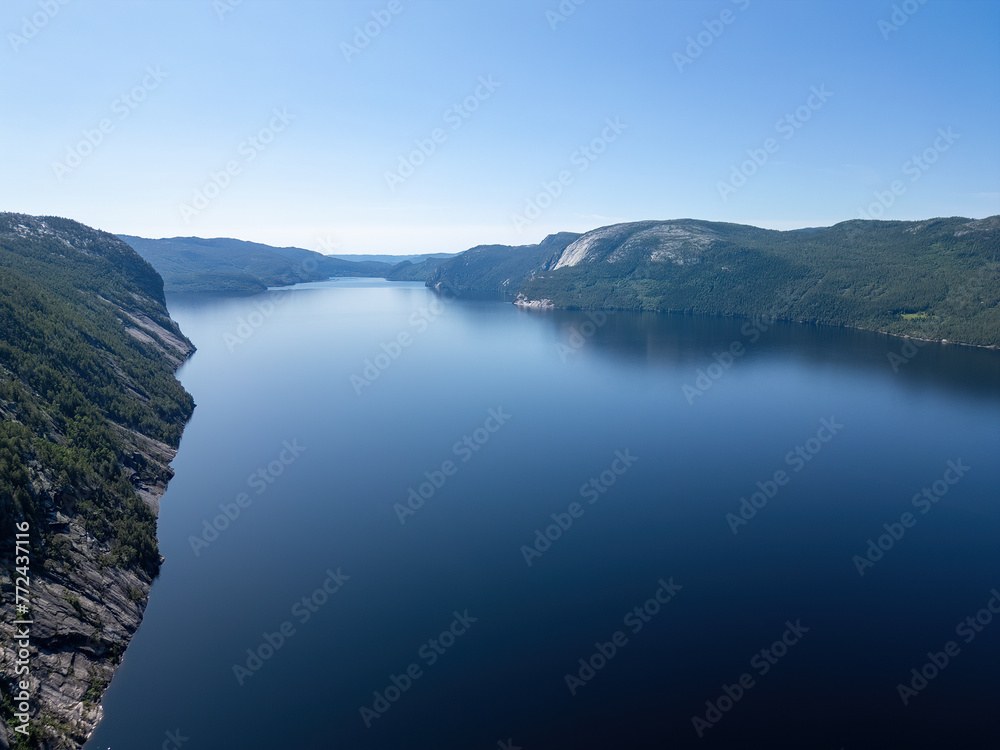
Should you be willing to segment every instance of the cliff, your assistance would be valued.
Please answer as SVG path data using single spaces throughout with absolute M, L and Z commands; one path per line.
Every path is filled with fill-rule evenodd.
M 166 312 L 162 280 L 149 264 L 117 237 L 61 218 L 0 214 L 0 592 L 0 748 L 77 748 L 85 742 L 101 719 L 100 699 L 141 619 L 160 563 L 155 534 L 157 503 L 173 473 L 169 467 L 194 404 L 172 374 L 195 350 Z M 25 528 L 27 544 L 17 547 L 17 534 Z

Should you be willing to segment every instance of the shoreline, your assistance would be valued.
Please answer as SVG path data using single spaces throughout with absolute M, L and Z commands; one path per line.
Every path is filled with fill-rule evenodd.
M 902 333 L 897 333 L 847 324 L 816 321 L 799 320 L 791 318 L 701 312 L 693 313 L 675 310 L 657 310 L 645 308 L 589 307 L 572 307 L 556 305 L 551 299 L 529 300 L 520 294 L 511 304 L 526 310 L 562 310 L 567 311 L 638 312 L 671 315 L 679 315 L 687 317 L 702 316 L 716 318 L 727 318 L 745 320 L 760 320 L 855 330 L 898 338 L 950 346 L 959 346 L 996 351 L 1000 351 L 1000 345 L 981 344 L 949 339 L 933 339 Z
M 107 563 L 116 541 L 113 537 L 101 543 L 86 530 L 81 516 L 62 513 L 62 493 L 42 467 L 34 481 L 45 489 L 52 507 L 45 533 L 60 540 L 60 556 L 30 557 L 30 642 L 32 651 L 26 677 L 31 697 L 28 726 L 41 750 L 81 748 L 89 741 L 104 717 L 103 698 L 142 623 L 159 567 L 154 574 Z M 111 422 L 121 438 L 123 468 L 131 471 L 135 495 L 159 517 L 159 505 L 174 475 L 170 465 L 181 449 L 140 433 Z M 193 355 L 196 347 L 148 321 L 143 327 L 163 335 L 160 353 L 174 375 Z M 0 603 L 0 669 L 13 676 L 16 656 L 13 646 L 15 607 L 13 600 Z M 0 748 L 15 747 L 15 726 L 0 718 Z M 6 567 L 0 573 L 2 587 L 14 587 Z M 73 489 L 76 501 L 88 498 L 92 491 Z M 134 328 L 125 329 L 138 339 Z

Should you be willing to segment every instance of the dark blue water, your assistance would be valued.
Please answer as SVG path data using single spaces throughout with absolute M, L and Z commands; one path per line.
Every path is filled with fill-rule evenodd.
M 249 298 L 174 298 L 170 310 L 199 350 L 179 375 L 199 405 L 184 437 L 158 523 L 164 563 L 141 628 L 105 698 L 105 719 L 87 748 L 503 748 L 677 747 L 776 748 L 992 747 L 1000 737 L 995 720 L 1000 684 L 1000 353 L 949 346 L 925 345 L 899 363 L 903 341 L 858 331 L 648 314 L 525 311 L 497 301 L 442 301 L 418 284 L 342 280 Z

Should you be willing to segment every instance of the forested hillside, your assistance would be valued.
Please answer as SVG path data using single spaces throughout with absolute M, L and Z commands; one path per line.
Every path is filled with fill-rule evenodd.
M 690 220 L 636 222 L 597 229 L 580 236 L 554 257 L 526 256 L 521 248 L 493 249 L 493 266 L 503 262 L 522 264 L 508 291 L 561 307 L 628 309 L 742 316 L 758 316 L 856 327 L 902 335 L 990 346 L 1000 345 L 1000 216 L 976 221 L 958 217 L 914 222 L 853 220 L 817 230 L 774 231 L 743 225 Z M 427 284 L 447 283 L 458 289 L 497 289 L 496 268 L 476 263 L 477 248 L 444 263 Z
M 139 622 L 151 582 L 160 565 L 156 536 L 156 502 L 172 472 L 168 468 L 194 404 L 172 373 L 194 350 L 165 311 L 162 280 L 148 263 L 116 237 L 61 218 L 0 214 L 0 561 L 2 565 L 4 632 L 0 644 L 4 722 L 9 730 L 12 650 L 7 644 L 13 616 L 11 586 L 14 523 L 28 522 L 30 529 L 30 575 L 34 654 L 31 673 L 35 694 L 32 744 L 17 734 L 21 746 L 54 747 L 83 742 L 99 715 L 96 705 L 119 657 Z
M 488 245 L 474 247 L 430 269 L 427 282 L 428 286 L 436 286 L 443 283 L 458 292 L 469 291 L 502 292 L 512 294 L 520 289 L 524 283 L 540 270 L 547 267 L 574 241 L 581 236 L 575 233 L 563 232 L 547 236 L 539 244 L 520 246 Z
M 279 247 L 227 238 L 206 239 L 195 237 L 180 237 L 165 239 L 149 239 L 127 235 L 119 235 L 161 274 L 168 292 L 227 292 L 249 294 L 262 292 L 269 287 L 324 280 L 334 276 L 382 276 L 390 267 L 389 263 L 348 261 L 301 248 Z

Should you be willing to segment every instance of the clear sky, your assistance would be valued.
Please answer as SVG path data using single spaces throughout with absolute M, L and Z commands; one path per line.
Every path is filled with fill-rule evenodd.
M 108 231 L 146 236 L 222 236 L 343 253 L 455 252 L 486 243 L 528 244 L 560 230 L 582 231 L 620 221 L 690 217 L 782 228 L 825 225 L 865 216 L 904 220 L 957 215 L 979 218 L 1000 213 L 1000 4 L 994 0 L 434 0 L 4 0 L 0 8 L 0 210 L 66 216 Z

